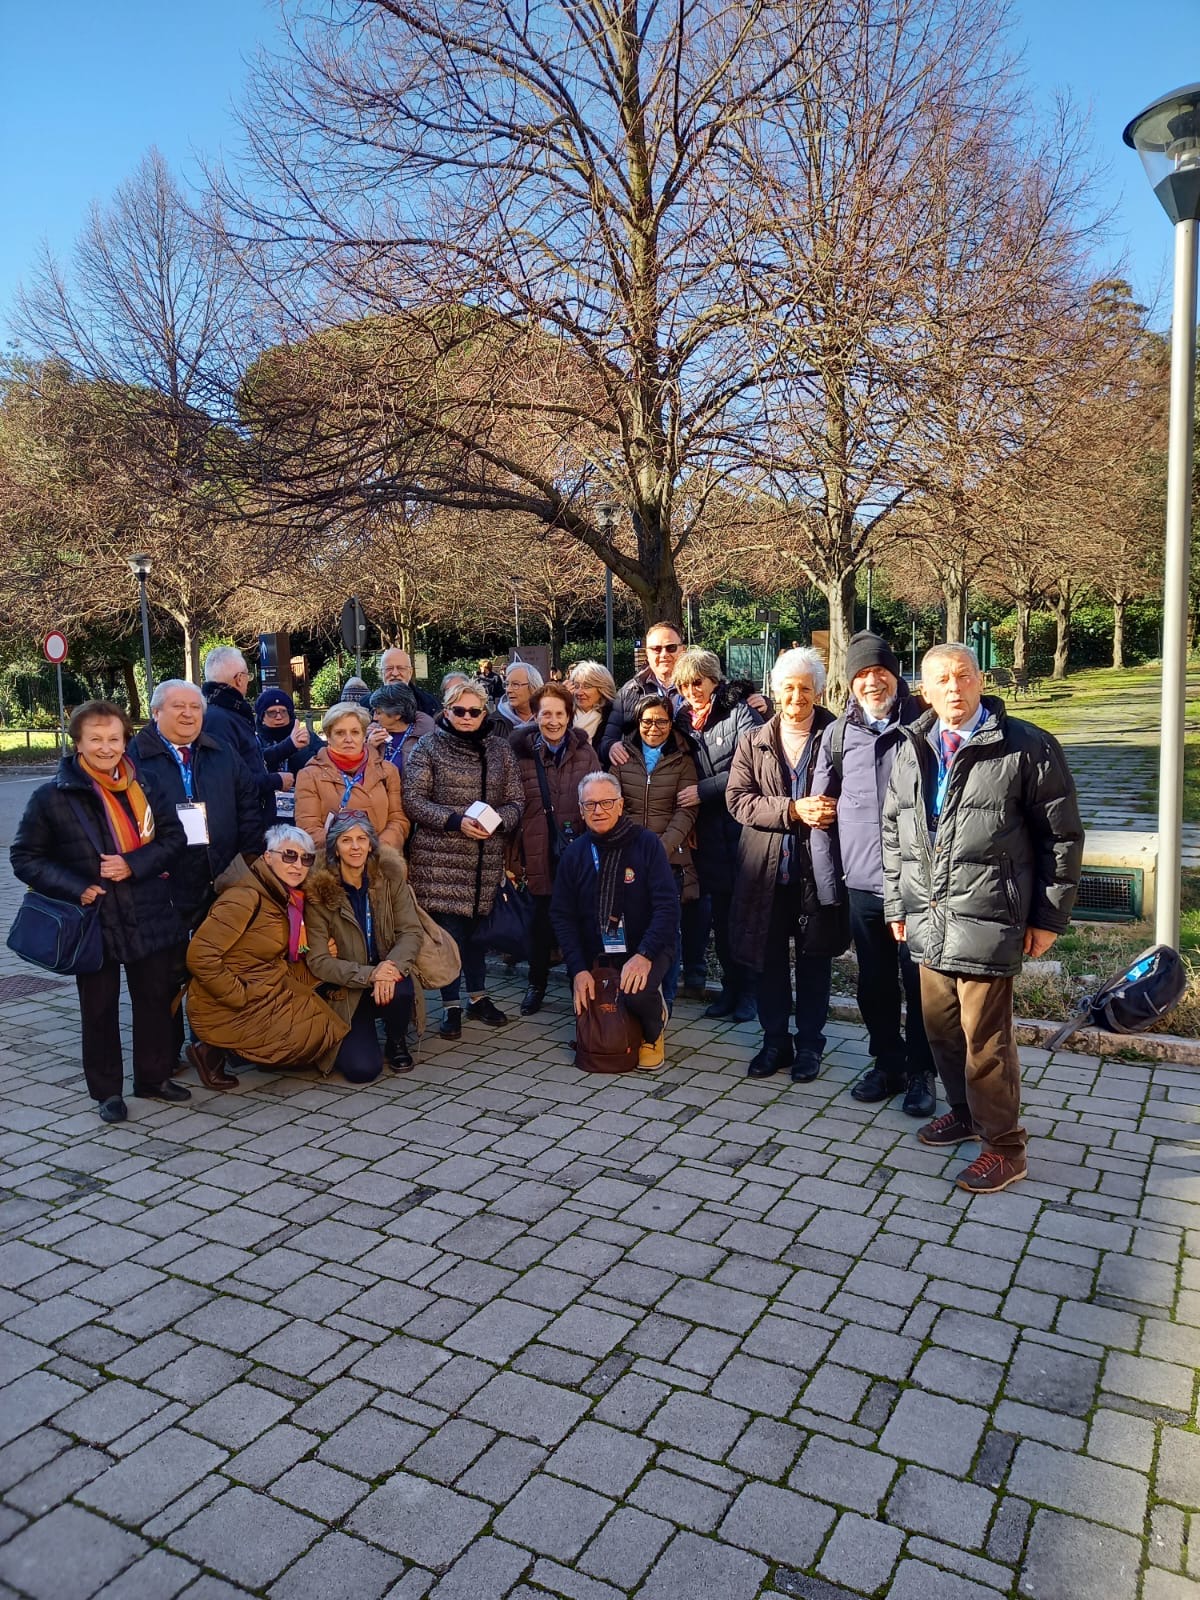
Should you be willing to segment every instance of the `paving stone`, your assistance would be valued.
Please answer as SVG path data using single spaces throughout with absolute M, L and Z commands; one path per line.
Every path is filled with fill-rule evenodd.
M 581 1422 L 549 1459 L 546 1471 L 582 1484 L 602 1487 L 610 1494 L 621 1495 L 646 1467 L 654 1452 L 652 1446 L 621 1431 L 590 1421 Z
M 1161 1361 L 1151 1360 L 1114 1351 L 1105 1360 L 1102 1383 L 1106 1390 L 1140 1400 L 1148 1404 L 1186 1413 L 1191 1411 L 1195 1376 L 1193 1369 Z
M 1147 1487 L 1145 1478 L 1124 1468 L 1091 1460 L 1027 1440 L 1019 1445 L 1009 1476 L 1009 1491 L 1044 1505 L 1094 1519 L 1139 1534 L 1145 1518 Z
M 809 1442 L 788 1479 L 791 1488 L 838 1505 L 875 1515 L 896 1472 L 897 1463 L 893 1458 L 816 1434 Z
M 458 1559 L 432 1592 L 432 1600 L 500 1600 L 511 1592 L 512 1586 L 532 1564 L 529 1553 L 490 1536 L 479 1540 Z
M 373 1492 L 349 1516 L 346 1529 L 415 1563 L 434 1569 L 446 1567 L 472 1542 L 494 1515 L 486 1503 L 405 1473 L 397 1473 Z
M 919 1467 L 909 1466 L 905 1470 L 888 1500 L 887 1515 L 889 1522 L 914 1532 L 925 1533 L 952 1544 L 978 1548 L 983 1545 L 996 1497 L 983 1489 L 957 1479 Z
M 188 1420 L 188 1428 L 233 1449 L 240 1449 L 268 1428 L 281 1421 L 292 1409 L 291 1401 L 251 1382 L 237 1382 L 220 1392 L 192 1413 Z
M 1141 1555 L 1141 1541 L 1125 1534 L 1049 1510 L 1037 1511 L 1020 1577 L 1020 1593 L 1032 1600 L 1128 1600 L 1136 1591 Z
M 398 1419 L 371 1405 L 358 1413 L 333 1433 L 321 1446 L 317 1453 L 319 1460 L 374 1480 L 393 1470 L 426 1439 L 426 1430 L 406 1421 Z
M 537 1446 L 515 1438 L 499 1437 L 460 1480 L 458 1486 L 463 1492 L 498 1504 L 507 1503 L 544 1460 L 546 1452 Z
M 613 1508 L 613 1502 L 588 1489 L 542 1474 L 529 1480 L 495 1520 L 496 1531 L 505 1538 L 543 1554 L 570 1562 L 591 1538 Z
M 1155 1443 L 1155 1428 L 1150 1421 L 1117 1411 L 1097 1410 L 1090 1423 L 1087 1446 L 1089 1454 L 1114 1463 L 1148 1473 L 1152 1465 Z
M 402 1574 L 403 1562 L 341 1532 L 331 1532 L 283 1574 L 268 1591 L 270 1600 L 380 1600 Z
M 880 1438 L 880 1450 L 960 1477 L 968 1472 L 987 1418 L 986 1413 L 975 1407 L 960 1404 L 943 1397 L 910 1390 L 902 1395 Z
M 268 1585 L 324 1532 L 320 1523 L 239 1485 L 227 1491 L 167 1537 L 170 1545 L 200 1564 L 252 1589 Z
M 669 1544 L 636 1594 L 636 1600 L 755 1600 L 767 1570 L 763 1562 L 745 1551 L 731 1549 L 688 1533 L 680 1533 Z
M 563 1389 L 509 1372 L 501 1372 L 469 1401 L 462 1411 L 468 1418 L 547 1446 L 557 1445 L 590 1407 L 588 1401 Z
M 841 1517 L 822 1554 L 818 1572 L 833 1582 L 869 1594 L 879 1591 L 893 1573 L 903 1542 L 903 1535 L 899 1530 L 848 1512 Z
M 1146 1574 L 1142 1594 L 1142 1600 L 1196 1600 L 1200 1593 L 1200 1583 L 1189 1578 L 1153 1569 Z
M 1092 1358 L 1049 1347 L 1033 1339 L 1022 1339 L 1011 1364 L 1003 1389 L 1007 1397 L 1050 1410 L 1083 1417 L 1092 1407 L 1100 1370 L 1099 1362 Z
M 1185 1432 L 1175 1427 L 1165 1427 L 1161 1430 L 1159 1454 L 1155 1479 L 1155 1492 L 1158 1497 L 1194 1510 L 1200 1507 L 1200 1435 Z
M 75 1505 L 61 1505 L 39 1520 L 30 1524 L 0 1548 L 0 1578 L 34 1600 L 86 1600 L 148 1550 L 144 1541 Z
M 64 1451 L 49 1463 L 36 1469 L 7 1491 L 5 1498 L 7 1504 L 32 1517 L 41 1515 L 75 1494 L 112 1465 L 112 1458 L 105 1452 L 84 1445 Z
M 727 1457 L 728 1464 L 735 1470 L 768 1480 L 781 1478 L 793 1463 L 805 1438 L 805 1434 L 796 1427 L 763 1417 L 755 1417 Z
M 894 1380 L 901 1380 L 907 1377 L 917 1357 L 920 1348 L 917 1341 L 884 1331 L 859 1326 L 845 1328 L 829 1350 L 829 1359 L 836 1363 Z
M 712 1284 L 689 1279 L 679 1283 L 659 1302 L 658 1308 L 663 1314 L 721 1329 L 730 1333 L 744 1334 L 750 1329 L 766 1307 L 766 1302 L 762 1298 Z
M 701 1533 L 709 1533 L 714 1530 L 731 1503 L 732 1495 L 717 1488 L 698 1482 L 693 1477 L 655 1468 L 644 1475 L 629 1496 L 630 1503 L 657 1517 Z
M 646 1426 L 647 1435 L 709 1459 L 718 1460 L 729 1451 L 750 1418 L 744 1410 L 704 1396 L 680 1392 L 672 1395 Z
M 755 1483 L 744 1488 L 720 1526 L 720 1537 L 727 1543 L 748 1548 L 776 1562 L 805 1566 L 813 1559 L 835 1519 L 835 1513 L 827 1507 L 816 1503 L 804 1495 L 768 1485 Z
M 271 1429 L 226 1462 L 222 1469 L 226 1475 L 253 1488 L 264 1488 L 320 1444 L 318 1435 L 285 1423 Z
M 173 1600 L 198 1574 L 194 1564 L 160 1549 L 153 1549 L 134 1564 L 116 1576 L 96 1594 L 95 1600 Z
M 223 1460 L 226 1452 L 208 1441 L 172 1427 L 149 1441 L 77 1491 L 79 1499 L 105 1514 L 130 1525 L 138 1525 L 152 1518 L 213 1471 Z
M 785 1417 L 794 1403 L 803 1381 L 793 1370 L 778 1364 L 757 1360 L 747 1355 L 735 1355 L 721 1371 L 710 1390 L 714 1399 L 721 1400 L 778 1418 Z
M 618 1508 L 591 1542 L 579 1559 L 578 1566 L 590 1574 L 610 1582 L 627 1591 L 643 1576 L 674 1531 L 670 1523 L 629 1506 Z
M 913 1371 L 911 1381 L 920 1387 L 967 1401 L 988 1405 L 993 1401 L 1003 1376 L 1003 1368 L 998 1364 L 952 1350 L 936 1347 L 925 1351 Z
M 823 1413 L 849 1421 L 856 1415 L 871 1384 L 871 1380 L 864 1374 L 827 1362 L 820 1367 L 804 1389 L 803 1404 L 806 1409 Z

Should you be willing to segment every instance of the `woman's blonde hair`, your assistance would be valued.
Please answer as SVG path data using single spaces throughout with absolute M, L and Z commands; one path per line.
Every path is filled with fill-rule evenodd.
M 725 678 L 719 658 L 715 653 L 698 647 L 689 647 L 679 654 L 671 682 L 677 687 L 689 685 L 700 679 L 705 679 L 719 684 Z
M 452 684 L 443 694 L 443 708 L 448 708 L 457 703 L 464 694 L 470 693 L 479 699 L 485 711 L 489 705 L 489 698 L 487 690 L 480 681 L 468 678 L 461 682 Z
M 602 664 L 591 660 L 584 660 L 574 664 L 568 671 L 567 681 L 570 686 L 578 685 L 596 689 L 604 700 L 610 703 L 616 699 L 617 689 L 614 678 Z
M 370 725 L 370 714 L 361 704 L 349 701 L 342 701 L 329 708 L 324 714 L 321 720 L 321 732 L 327 737 L 334 725 L 348 717 L 353 717 L 358 720 L 365 735 Z

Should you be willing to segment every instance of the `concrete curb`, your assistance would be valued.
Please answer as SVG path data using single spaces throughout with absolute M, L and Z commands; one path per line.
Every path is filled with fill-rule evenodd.
M 1130 1057 L 1200 1068 L 1200 1040 L 1164 1034 L 1118 1035 L 1095 1029 L 1084 1028 L 1075 1033 L 1057 1053 Z M 1037 1048 L 1046 1048 L 1049 1039 L 1061 1024 L 1045 1020 L 1014 1019 L 1017 1044 Z M 839 1021 L 862 1022 L 859 1009 L 853 1000 L 835 996 L 831 1001 L 829 1013 Z

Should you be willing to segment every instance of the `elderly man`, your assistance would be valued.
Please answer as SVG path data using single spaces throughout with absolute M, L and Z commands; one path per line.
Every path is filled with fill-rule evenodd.
M 129 750 L 155 813 L 175 812 L 183 826 L 188 846 L 170 874 L 171 899 L 190 936 L 203 919 L 216 896 L 215 882 L 239 854 L 256 857 L 262 850 L 264 841 L 262 810 L 254 784 L 236 754 L 204 731 L 205 699 L 198 686 L 184 680 L 172 679 L 158 683 L 150 703 L 152 722 L 135 736 Z M 207 1071 L 200 1072 L 206 1087 L 224 1090 L 237 1082 L 222 1070 Z M 187 979 L 185 945 L 178 951 L 177 976 L 180 990 Z M 182 1012 L 175 1010 L 176 1047 L 183 1045 Z
M 883 814 L 885 917 L 919 964 L 924 1023 L 950 1109 L 918 1130 L 923 1144 L 941 1147 L 979 1139 L 982 1153 L 956 1175 L 957 1186 L 973 1193 L 997 1192 L 1026 1176 L 1026 1133 L 1020 1125 L 1020 1071 L 1012 1025 L 1013 981 L 1024 956 L 1041 957 L 1067 927 L 1081 871 L 1083 836 L 1073 780 L 1058 742 L 1034 725 L 1007 716 L 1002 700 L 982 696 L 982 676 L 973 651 L 959 643 L 931 648 L 922 663 L 922 690 L 931 710 L 903 730 L 905 742 L 895 759 Z
M 411 687 L 419 710 L 432 717 L 441 709 L 439 702 L 429 693 L 413 683 L 414 667 L 409 653 L 401 647 L 390 647 L 382 652 L 377 663 L 382 684 L 402 683 Z
M 265 824 L 274 820 L 274 797 L 277 791 L 291 791 L 296 780 L 290 771 L 268 771 L 257 737 L 255 711 L 245 695 L 249 685 L 249 668 L 242 652 L 231 646 L 218 646 L 208 652 L 204 661 L 204 683 L 201 691 L 207 705 L 205 731 L 237 756 L 254 785 Z
M 837 800 L 837 821 L 830 831 L 813 830 L 809 844 L 820 903 L 832 906 L 847 898 L 858 968 L 857 997 L 874 1062 L 850 1090 L 852 1098 L 872 1104 L 903 1093 L 902 1110 L 910 1116 L 928 1118 L 934 1110 L 933 1064 L 922 1020 L 919 971 L 906 944 L 895 942 L 884 916 L 881 813 L 897 749 L 903 741 L 902 729 L 916 720 L 924 708 L 901 678 L 899 661 L 884 639 L 866 630 L 852 636 L 847 647 L 846 672 L 851 691 L 847 706 L 820 744 L 812 790 L 814 796 L 830 795 Z M 901 1025 L 902 990 L 906 1005 L 906 1026 Z
M 596 995 L 592 967 L 597 961 L 620 971 L 619 983 L 627 1009 L 636 1017 L 644 1033 L 637 1066 L 651 1071 L 663 1064 L 666 1009 L 660 988 L 675 959 L 679 908 L 678 894 L 668 858 L 657 835 L 624 816 L 624 802 L 618 781 L 612 774 L 595 772 L 584 775 L 578 786 L 580 812 L 587 826 L 584 834 L 569 845 L 560 859 L 549 914 L 572 983 L 575 1012 L 583 1012 Z

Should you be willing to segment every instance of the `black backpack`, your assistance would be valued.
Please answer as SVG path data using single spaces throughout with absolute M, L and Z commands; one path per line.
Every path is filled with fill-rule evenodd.
M 1177 951 L 1166 945 L 1156 945 L 1142 952 L 1130 966 L 1103 984 L 1095 994 L 1083 1000 L 1075 1016 L 1054 1033 L 1046 1045 L 1051 1050 L 1058 1048 L 1079 1029 L 1088 1027 L 1123 1035 L 1145 1032 L 1156 1024 L 1176 1006 L 1185 994 L 1188 982 L 1187 968 Z

